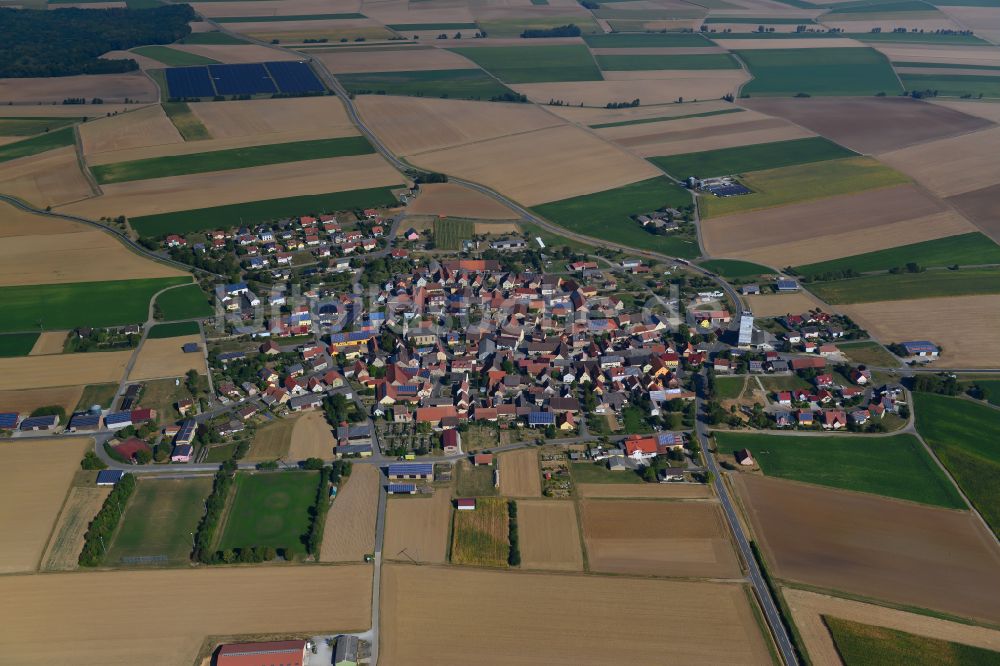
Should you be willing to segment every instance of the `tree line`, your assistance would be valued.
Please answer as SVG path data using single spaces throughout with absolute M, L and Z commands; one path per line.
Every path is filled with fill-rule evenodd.
M 111 538 L 123 514 L 128 499 L 134 492 L 136 485 L 135 477 L 131 474 L 124 474 L 106 499 L 100 510 L 91 522 L 85 535 L 83 548 L 77 562 L 82 566 L 94 567 L 101 564 L 107 552 L 107 543 Z

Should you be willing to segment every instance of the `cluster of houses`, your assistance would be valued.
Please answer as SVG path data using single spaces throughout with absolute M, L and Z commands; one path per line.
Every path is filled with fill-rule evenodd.
M 842 430 L 852 425 L 859 427 L 882 420 L 888 414 L 898 414 L 903 393 L 902 387 L 887 385 L 869 390 L 872 374 L 862 366 L 851 371 L 851 380 L 858 385 L 840 386 L 831 374 L 816 375 L 812 388 L 776 392 L 775 398 L 776 409 L 772 414 L 777 428 L 790 428 L 794 427 L 811 428 L 818 426 L 825 430 Z

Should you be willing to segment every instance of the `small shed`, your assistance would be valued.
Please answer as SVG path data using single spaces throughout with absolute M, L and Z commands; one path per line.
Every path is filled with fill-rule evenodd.
M 735 452 L 735 457 L 737 462 L 741 465 L 748 466 L 752 466 L 756 464 L 749 450 L 744 448 Z
M 458 498 L 457 501 L 457 510 L 467 510 L 472 511 L 476 509 L 476 498 Z
M 478 453 L 473 456 L 473 462 L 474 466 L 488 466 L 493 464 L 494 455 L 490 453 Z
M 122 470 L 103 470 L 98 472 L 96 480 L 96 485 L 101 486 L 114 486 L 123 477 L 124 473 Z

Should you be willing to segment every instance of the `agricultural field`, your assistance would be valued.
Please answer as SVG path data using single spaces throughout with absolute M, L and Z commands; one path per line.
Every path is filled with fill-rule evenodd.
M 4 547 L 0 555 L 0 573 L 9 573 L 34 570 L 38 567 L 84 452 L 94 443 L 90 438 L 65 438 L 58 440 L 48 440 L 9 442 L 0 447 L 0 486 L 5 494 L 5 501 L 0 506 L 0 527 L 5 535 Z
M 25 356 L 31 353 L 39 337 L 39 333 L 13 333 L 0 335 L 0 357 L 12 357 Z
M 150 58 L 171 67 L 217 64 L 218 61 L 181 50 L 164 46 L 144 46 L 133 49 L 132 52 L 138 55 L 146 58 Z
M 420 71 L 429 71 L 455 69 L 470 69 L 475 67 L 471 61 L 449 50 L 423 46 L 415 47 L 406 47 L 373 49 L 369 48 L 346 49 L 342 47 L 333 50 L 316 52 L 314 57 L 323 63 L 331 73 L 337 75 L 349 73 Z
M 642 484 L 643 482 L 638 475 L 627 471 L 623 472 L 612 472 L 603 464 L 588 462 L 570 464 L 571 474 L 575 483 L 592 485 L 599 484 Z
M 65 127 L 54 131 L 0 146 L 0 162 L 4 162 L 41 153 L 58 148 L 74 145 L 74 133 L 72 128 Z
M 83 666 L 141 664 L 152 666 L 171 666 L 194 663 L 206 636 L 312 635 L 318 633 L 365 630 L 370 624 L 371 566 L 275 567 L 214 567 L 191 570 L 118 571 L 1 577 L 0 593 L 9 603 L 0 617 L 7 628 L 3 656 L 12 662 L 26 666 L 73 662 Z M 153 638 L 136 636 L 120 629 L 136 622 L 138 609 L 148 610 L 151 598 L 156 600 L 156 612 L 170 618 Z M 58 626 L 63 640 L 55 642 L 44 655 L 37 647 L 52 635 L 52 626 Z M 337 589 L 338 604 L 330 604 L 330 589 Z
M 640 481 L 636 483 L 576 483 L 576 490 L 580 497 L 589 498 L 636 499 L 707 499 L 713 497 L 711 487 L 703 484 L 683 483 L 662 484 L 658 483 L 647 483 Z M 638 475 L 630 475 L 638 480 Z
M 518 500 L 517 506 L 519 546 L 521 557 L 521 567 L 525 569 L 537 569 L 571 571 L 579 571 L 583 569 L 580 537 L 574 503 L 555 500 Z
M 595 499 L 580 501 L 581 520 L 590 570 L 620 574 L 726 578 L 740 576 L 740 565 L 730 541 L 720 508 L 716 503 Z
M 954 509 L 967 509 L 966 505 L 951 482 L 913 435 L 905 434 L 882 437 L 836 436 L 794 436 L 716 432 L 715 437 L 720 449 L 727 453 L 749 447 L 765 475 L 837 488 L 880 495 Z
M 14 196 L 38 207 L 57 206 L 91 197 L 94 193 L 81 168 L 75 149 L 71 145 L 22 158 L 0 162 L 0 190 L 9 196 Z
M 629 103 L 638 98 L 641 104 L 654 105 L 674 104 L 682 97 L 685 101 L 714 100 L 730 94 L 735 94 L 748 79 L 747 73 L 742 70 L 678 70 L 605 72 L 603 81 L 579 81 L 512 84 L 513 89 L 539 104 L 545 104 L 554 99 L 571 106 L 605 107 L 610 103 Z
M 47 331 L 37 334 L 37 339 L 32 347 L 30 355 L 40 355 L 64 353 L 67 349 L 69 338 L 69 331 Z
M 945 270 L 933 270 L 916 273 L 886 273 L 847 279 L 808 283 L 807 288 L 827 303 L 836 304 L 864 303 L 879 300 L 899 300 L 994 294 L 1000 293 L 1000 269 L 962 269 L 957 271 Z
M 129 500 L 119 528 L 109 546 L 105 561 L 109 566 L 161 565 L 180 565 L 188 563 L 193 546 L 193 536 L 204 511 L 204 503 L 211 490 L 213 480 L 209 477 L 186 479 L 140 479 L 132 496 Z M 164 558 L 153 562 L 140 558 Z
M 500 494 L 509 497 L 541 497 L 541 491 L 540 470 L 537 450 L 531 449 L 522 449 L 516 451 L 500 454 L 497 458 L 497 465 L 500 475 Z
M 162 319 L 167 321 L 182 320 L 209 317 L 215 313 L 214 308 L 210 300 L 198 285 L 193 284 L 179 287 L 165 291 L 158 296 L 155 302 L 155 306 Z
M 695 665 L 771 663 L 770 653 L 756 621 L 750 598 L 742 585 L 479 570 L 467 568 L 417 567 L 392 563 L 383 567 L 382 656 L 388 663 L 449 666 L 467 663 L 474 650 L 476 662 L 485 666 L 509 664 L 512 659 L 555 666 L 571 666 L 588 662 L 613 663 L 651 663 L 668 653 L 682 656 L 685 663 Z M 579 617 L 629 617 L 630 632 L 597 632 Z M 424 612 L 428 606 L 438 609 L 438 615 Z M 691 617 L 703 618 L 701 622 L 689 623 Z M 449 623 L 441 623 L 441 616 L 450 618 Z
M 89 165 L 97 165 L 109 161 L 119 161 L 118 154 L 136 150 L 147 149 L 154 146 L 169 150 L 183 145 L 185 139 L 171 118 L 168 109 L 175 111 L 181 109 L 181 105 L 171 104 L 169 105 L 151 105 L 117 115 L 95 119 L 79 126 L 79 130 L 81 147 Z
M 721 400 L 733 400 L 739 397 L 743 392 L 746 386 L 747 378 L 743 377 L 726 377 L 722 376 L 715 379 L 715 395 Z
M 208 140 L 212 138 L 205 125 L 198 120 L 187 103 L 181 102 L 165 103 L 161 105 L 167 117 L 175 127 L 185 141 L 197 141 Z
M 714 45 L 699 33 L 664 33 L 626 34 L 617 33 L 594 35 L 586 35 L 582 38 L 590 48 L 710 48 Z
M 43 117 L 27 117 L 6 117 L 0 118 L 0 137 L 29 137 L 44 133 L 48 134 L 55 130 L 73 125 L 79 121 L 75 118 Z
M 544 14 L 525 15 L 523 10 L 513 17 L 509 12 L 505 12 L 498 16 L 490 16 L 478 19 L 477 23 L 483 31 L 487 33 L 490 38 L 518 38 L 526 30 L 548 29 L 569 24 L 577 25 L 585 35 L 589 36 L 601 33 L 601 29 L 585 10 L 574 10 L 564 6 Z
M 451 562 L 455 564 L 467 564 L 479 566 L 506 567 L 510 548 L 508 537 L 509 533 L 508 500 L 501 498 L 479 497 L 476 501 L 475 511 L 454 511 L 454 525 L 452 531 Z
M 838 652 L 842 656 L 845 666 L 861 666 L 879 664 L 898 666 L 922 663 L 948 665 L 1000 663 L 1000 652 L 943 640 L 923 637 L 897 630 L 873 626 L 833 617 L 826 617 L 825 622 L 831 633 Z
M 774 269 L 767 266 L 744 261 L 719 259 L 714 259 L 701 262 L 700 266 L 705 269 L 716 273 L 726 278 L 746 279 L 775 273 Z
M 360 562 L 365 554 L 374 553 L 376 515 L 382 475 L 374 465 L 361 464 L 353 466 L 350 476 L 342 480 L 337 495 L 327 515 L 319 559 L 325 562 Z
M 15 390 L 30 387 L 38 389 L 119 381 L 131 356 L 131 351 L 85 354 L 62 354 L 5 358 L 0 358 L 0 390 Z
M 479 69 L 450 69 L 440 70 L 373 72 L 354 74 L 341 74 L 336 77 L 349 92 L 358 95 L 368 94 L 414 96 L 419 97 L 442 97 L 488 101 L 494 98 L 501 98 L 507 95 L 513 95 L 512 91 Z
M 776 317 L 792 313 L 801 313 L 816 308 L 822 308 L 822 304 L 808 292 L 804 291 L 790 293 L 780 293 L 746 296 L 745 298 L 755 315 L 759 317 Z
M 739 69 L 739 64 L 731 55 L 724 53 L 663 55 L 657 55 L 640 53 L 635 55 L 612 54 L 608 55 L 595 55 L 596 62 L 602 71 L 644 71 L 667 70 L 702 70 Z
M 327 460 L 331 459 L 333 455 L 333 449 L 336 445 L 336 441 L 333 435 L 333 430 L 322 411 L 313 410 L 296 419 L 291 435 L 291 439 L 288 451 L 288 458 L 293 461 L 301 461 L 311 457 Z
M 515 218 L 516 214 L 511 209 L 492 198 L 474 190 L 452 183 L 439 183 L 435 184 L 421 184 L 420 195 L 407 205 L 408 215 L 431 215 L 447 217 L 486 220 L 509 220 Z
M 237 473 L 233 499 L 227 513 L 218 546 L 222 550 L 253 546 L 260 547 L 271 547 L 298 555 L 305 553 L 303 538 L 309 528 L 309 509 L 314 505 L 318 484 L 318 474 L 314 472 L 252 473 Z
M 66 98 L 100 98 L 108 105 L 125 103 L 126 98 L 134 103 L 152 103 L 157 101 L 158 94 L 155 84 L 138 71 L 121 74 L 80 75 L 55 78 L 12 78 L 0 79 L 0 99 L 3 103 L 60 104 Z M 102 108 L 101 116 L 106 109 Z
M 273 144 L 315 138 L 354 136 L 359 134 L 348 118 L 344 106 L 335 96 L 231 101 L 225 104 L 201 103 L 189 105 L 191 112 L 207 129 L 212 138 L 219 140 L 230 140 L 241 139 Z
M 1000 478 L 1000 420 L 996 411 L 988 406 L 945 396 L 917 393 L 914 397 L 914 409 L 918 431 L 951 473 L 970 500 L 996 533 L 1000 533 L 1000 500 L 997 495 L 1000 486 L 997 482 Z
M 435 246 L 443 250 L 461 250 L 463 241 L 471 239 L 474 234 L 474 223 L 468 220 L 445 218 L 434 220 L 434 238 Z
M 960 75 L 956 73 L 952 75 L 943 72 L 939 74 L 917 74 L 901 73 L 900 78 L 905 88 L 911 91 L 935 91 L 940 97 L 963 97 L 970 96 L 984 98 L 1000 98 L 1000 77 L 980 75 Z
M 838 344 L 839 350 L 849 358 L 853 363 L 879 367 L 899 367 L 899 361 L 880 344 L 873 341 L 845 343 Z
M 883 92 L 889 95 L 901 92 L 901 87 L 886 57 L 872 48 L 828 48 L 798 49 L 776 48 L 737 51 L 737 55 L 746 63 L 755 78 L 742 88 L 742 93 L 752 96 L 794 96 L 800 93 L 817 96 L 830 95 L 868 96 Z
M 86 486 L 79 482 L 79 475 L 76 483 L 71 488 L 54 527 L 45 553 L 41 560 L 40 571 L 65 571 L 77 569 L 79 556 L 84 544 L 84 538 L 90 522 L 101 508 L 111 489 L 107 487 L 98 487 L 93 485 L 92 475 L 86 475 Z
M 447 559 L 449 532 L 451 523 L 452 505 L 450 493 L 439 488 L 432 497 L 396 497 L 388 499 L 387 508 L 385 543 L 383 552 L 386 559 L 391 560 L 431 563 L 443 563 Z
M 738 174 L 851 157 L 854 153 L 822 137 L 813 137 L 802 139 L 784 141 L 662 157 L 650 158 L 653 163 L 678 178 L 685 178 L 692 175 L 704 177 Z
M 200 330 L 199 323 L 194 321 L 184 321 L 178 322 L 153 325 L 147 333 L 147 339 L 161 339 L 196 335 L 200 334 Z
M 189 343 L 198 344 L 202 350 L 204 346 L 203 337 L 199 334 L 187 336 L 157 339 L 148 339 L 142 344 L 129 377 L 129 381 L 136 381 L 184 376 L 191 368 L 202 375 L 207 375 L 207 370 L 204 351 L 189 353 L 183 351 L 182 346 Z
M 882 154 L 879 159 L 910 176 L 938 196 L 945 197 L 982 192 L 1000 182 L 1000 169 L 993 158 L 1000 143 L 1000 128 L 994 128 L 965 134 L 961 136 L 931 141 Z M 958 206 L 964 210 L 965 206 Z
M 730 108 L 671 116 L 638 117 L 630 120 L 624 120 L 604 122 L 598 122 L 588 125 L 593 129 L 607 129 L 617 127 L 655 123 L 696 118 L 712 117 L 719 115 L 725 115 L 742 112 L 744 110 L 737 108 Z
M 602 80 L 601 72 L 586 46 L 582 45 L 546 45 L 544 46 L 484 47 L 456 48 L 451 51 L 466 57 L 503 82 L 510 84 L 558 81 L 597 81 Z
M 988 621 L 996 619 L 1000 605 L 1000 579 L 996 575 L 1000 562 L 1000 552 L 981 523 L 968 512 L 932 507 L 750 474 L 737 474 L 731 478 L 741 498 L 757 541 L 774 577 L 827 589 L 837 589 L 866 597 Z M 937 572 L 931 578 L 920 574 L 928 570 Z M 796 512 L 787 511 L 794 504 Z
M 84 386 L 75 409 L 81 410 L 86 409 L 95 404 L 100 405 L 104 408 L 110 408 L 112 402 L 117 393 L 118 387 L 118 383 L 107 383 L 103 384 L 95 384 Z
M 24 388 L 0 390 L 0 404 L 4 411 L 15 411 L 21 413 L 30 413 L 40 407 L 61 406 L 68 415 L 76 407 L 84 390 L 83 386 L 61 386 L 63 387 L 43 388 L 38 389 Z

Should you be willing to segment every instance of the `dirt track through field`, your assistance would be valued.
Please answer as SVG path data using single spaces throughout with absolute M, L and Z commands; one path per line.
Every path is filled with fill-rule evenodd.
M 336 444 L 332 428 L 326 419 L 323 412 L 318 410 L 311 410 L 296 420 L 292 433 L 288 456 L 290 460 L 299 461 L 313 457 L 328 460 L 333 459 L 333 448 Z
M 1000 652 L 1000 631 L 945 620 L 836 597 L 784 587 L 782 593 L 791 611 L 797 629 L 802 637 L 812 662 L 818 666 L 839 666 L 842 662 L 822 617 L 826 615 L 874 626 L 885 627 L 921 636 L 971 645 Z
M 498 456 L 497 463 L 500 479 L 500 494 L 509 497 L 541 497 L 541 487 L 538 454 L 534 449 L 523 449 L 516 451 L 502 454 Z
M 347 482 L 340 485 L 338 494 L 327 515 L 319 561 L 330 562 L 360 562 L 365 554 L 374 552 L 375 528 L 379 489 L 381 474 L 374 465 L 355 465 Z
M 386 530 L 383 554 L 385 559 L 390 560 L 443 563 L 447 556 L 449 527 L 451 522 L 452 504 L 450 495 L 446 489 L 438 489 L 432 498 L 410 497 L 390 498 L 387 504 Z
M 119 382 L 132 351 L 85 353 L 7 358 L 0 358 L 0 390 L 14 390 L 26 387 L 37 388 Z
M 554 500 L 518 500 L 517 507 L 519 544 L 522 568 L 573 571 L 583 570 L 583 560 L 575 507 L 573 502 Z
M 676 663 L 719 666 L 768 663 L 772 662 L 742 585 L 514 572 L 499 572 L 462 568 L 389 564 L 382 568 L 382 642 L 380 664 L 416 666 L 543 664 L 550 666 L 577 666 L 581 664 L 641 664 L 662 663 L 666 654 Z M 628 625 L 628 631 L 599 631 L 586 618 L 619 618 Z
M 775 577 L 789 580 L 993 622 L 1000 620 L 1000 550 L 977 518 L 967 513 L 748 474 L 735 474 L 732 479 L 747 510 L 754 534 Z
M 78 559 L 84 543 L 84 537 L 90 522 L 101 508 L 112 488 L 106 486 L 94 487 L 72 487 L 54 529 L 45 554 L 42 559 L 41 571 L 66 571 L 78 569 Z
M 129 378 L 131 381 L 177 377 L 183 377 L 191 368 L 203 375 L 207 373 L 203 349 L 204 345 L 201 334 L 161 339 L 147 339 L 143 344 Z M 198 344 L 199 352 L 185 353 L 181 347 L 185 344 Z
M 102 666 L 173 666 L 192 664 L 206 635 L 310 634 L 365 630 L 370 625 L 371 567 L 366 565 L 338 566 L 218 567 L 148 571 L 120 571 L 11 576 L 0 577 L 0 595 L 5 601 L 0 617 L 4 630 L 0 637 L 0 653 L 6 663 L 28 666 L 47 666 L 54 663 Z M 121 630 L 134 625 L 153 612 L 164 620 L 155 632 Z M 52 640 L 54 628 L 58 628 L 59 640 Z
M 3 546 L 0 550 L 0 574 L 35 570 L 39 563 L 84 452 L 93 442 L 88 437 L 38 441 L 22 440 L 3 444 L 0 449 L 0 532 L 4 535 Z M 8 629 L 7 622 L 2 623 Z

